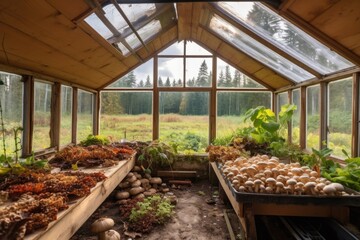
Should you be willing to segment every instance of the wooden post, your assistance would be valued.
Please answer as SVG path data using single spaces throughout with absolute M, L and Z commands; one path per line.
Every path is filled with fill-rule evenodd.
M 22 138 L 23 145 L 22 152 L 22 156 L 27 156 L 31 154 L 32 150 L 32 145 L 33 127 L 33 123 L 34 101 L 34 81 L 32 76 L 27 75 L 23 77 L 24 81 L 23 88 L 24 95 L 23 100 L 23 140 Z
M 353 76 L 353 87 L 352 108 L 352 113 L 353 111 L 352 118 L 352 144 L 351 148 L 352 152 L 351 153 L 352 157 L 356 157 L 359 156 L 360 149 L 359 144 L 359 111 L 360 103 L 359 105 L 360 97 L 360 88 L 359 84 L 360 78 L 360 74 L 358 73 L 354 73 Z
M 60 143 L 60 139 L 61 109 L 61 84 L 59 83 L 54 83 L 52 86 L 51 107 L 51 112 L 50 133 L 50 147 L 55 147 L 57 151 L 58 149 L 59 151 Z
M 153 119 L 153 140 L 155 140 L 159 138 L 159 99 L 158 80 L 158 57 L 156 56 L 154 57 L 153 76 L 154 76 L 153 83 L 154 88 L 153 91 L 153 113 L 152 111 Z
M 72 143 L 76 144 L 77 138 L 77 118 L 78 100 L 78 89 L 79 88 L 75 87 L 73 89 L 73 98 L 72 115 Z
M 304 86 L 302 87 L 300 87 L 300 147 L 301 149 L 305 149 L 306 147 L 306 100 L 306 87 Z
M 217 111 L 216 113 L 217 108 L 216 104 L 217 104 L 216 80 L 217 74 L 217 60 L 216 56 L 213 55 L 212 75 L 212 85 L 210 93 L 210 103 L 209 110 L 210 110 L 209 117 L 209 143 L 211 143 L 216 137 L 216 123 Z
M 94 99 L 93 110 L 93 135 L 97 135 L 99 134 L 99 130 L 100 112 L 100 93 L 98 90 L 97 92 L 93 94 Z
M 328 110 L 327 98 L 328 92 L 327 93 L 328 87 L 328 83 L 326 82 L 321 82 L 320 85 L 320 132 L 320 136 L 319 149 L 321 149 L 329 145 L 327 141 L 328 137 L 328 126 L 327 122 Z M 325 141 L 326 145 L 323 144 Z

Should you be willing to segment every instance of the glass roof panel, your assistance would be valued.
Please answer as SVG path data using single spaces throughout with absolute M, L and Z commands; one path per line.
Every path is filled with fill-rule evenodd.
M 124 56 L 126 56 L 131 52 L 120 42 L 116 43 L 115 44 L 115 45 L 121 52 Z
M 120 13 L 113 4 L 110 4 L 103 7 L 104 13 L 105 11 L 105 16 L 119 32 L 120 34 L 124 34 L 125 30 L 129 28 L 125 20 L 121 15 Z
M 145 42 L 152 37 L 160 32 L 162 29 L 161 25 L 159 20 L 153 20 L 148 24 L 141 28 L 137 31 L 142 40 Z
M 119 4 L 121 8 L 124 12 L 127 17 L 134 27 L 137 29 L 139 25 L 143 25 L 142 23 L 147 20 L 150 16 L 154 15 L 157 11 L 162 5 L 156 4 L 158 5 L 152 4 Z
M 296 82 L 301 82 L 316 77 L 270 49 L 249 36 L 220 17 L 214 14 L 211 20 L 209 25 L 210 29 L 226 39 L 230 43 L 237 47 L 241 51 L 249 55 L 281 74 Z
M 98 17 L 95 13 L 90 14 L 85 20 L 92 28 L 100 34 L 103 38 L 107 39 L 113 36 L 113 34 L 106 26 Z
M 239 23 L 248 28 L 294 57 L 312 67 L 321 74 L 327 74 L 348 68 L 354 66 L 353 64 L 330 49 L 291 23 L 260 3 L 254 2 L 220 2 L 216 4 L 228 14 L 234 17 Z

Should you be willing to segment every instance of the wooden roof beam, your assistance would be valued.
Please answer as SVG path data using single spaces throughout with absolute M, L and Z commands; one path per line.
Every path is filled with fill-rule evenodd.
M 185 40 L 190 39 L 191 35 L 192 24 L 193 4 L 194 3 L 177 3 L 178 21 L 178 39 L 181 40 Z

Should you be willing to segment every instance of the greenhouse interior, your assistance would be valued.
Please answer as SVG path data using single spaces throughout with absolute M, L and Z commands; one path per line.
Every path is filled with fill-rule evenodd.
M 360 239 L 360 24 L 360 0 L 316 0 L 206 1 L 92 0 L 0 0 L 0 239 L 81 240 L 95 239 L 200 240 L 270 239 L 274 240 L 325 239 Z

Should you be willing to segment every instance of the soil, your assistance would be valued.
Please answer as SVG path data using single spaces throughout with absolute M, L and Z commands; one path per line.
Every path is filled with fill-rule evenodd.
M 150 234 L 144 234 L 140 237 L 136 237 L 136 239 L 156 240 L 223 240 L 231 239 L 230 238 L 224 217 L 225 204 L 218 198 L 218 190 L 211 187 L 208 181 L 200 181 L 194 183 L 191 187 L 179 186 L 170 190 L 176 195 L 178 200 L 172 218 L 166 223 L 153 229 Z M 125 235 L 124 223 L 121 220 L 119 214 L 119 207 L 114 196 L 115 190 L 74 235 L 70 240 L 94 240 L 98 238 L 90 231 L 90 225 L 97 219 L 101 217 L 111 217 L 115 222 L 114 230 L 118 231 L 121 235 L 121 239 L 135 239 Z

